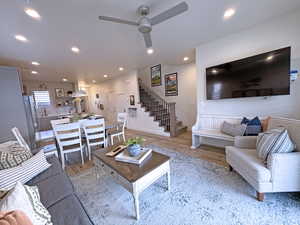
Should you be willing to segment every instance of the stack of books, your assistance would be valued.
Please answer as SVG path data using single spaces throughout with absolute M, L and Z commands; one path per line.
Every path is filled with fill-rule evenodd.
M 140 165 L 146 160 L 151 157 L 152 149 L 146 148 L 142 148 L 141 153 L 139 155 L 134 157 L 129 155 L 128 151 L 126 150 L 123 151 L 116 156 L 115 155 L 115 160 L 128 163 L 132 163 L 135 164 Z

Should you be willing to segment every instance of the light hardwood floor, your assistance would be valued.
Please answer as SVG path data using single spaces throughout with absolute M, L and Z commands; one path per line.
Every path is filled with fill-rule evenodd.
M 190 147 L 192 143 L 192 135 L 189 131 L 182 134 L 174 138 L 161 136 L 133 130 L 126 130 L 126 138 L 130 138 L 138 136 L 145 139 L 145 144 L 153 144 L 157 146 L 180 152 L 187 155 L 205 160 L 225 167 L 229 167 L 226 163 L 225 156 L 225 150 L 221 148 L 212 147 L 208 146 L 204 146 L 204 145 L 197 149 L 193 150 Z M 83 172 L 88 169 L 94 166 L 92 161 L 87 161 L 82 167 L 81 163 L 69 165 L 66 168 L 67 173 L 71 176 L 73 176 Z

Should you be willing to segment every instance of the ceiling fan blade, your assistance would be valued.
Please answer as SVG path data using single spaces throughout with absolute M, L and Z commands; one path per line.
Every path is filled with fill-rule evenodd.
M 145 44 L 147 48 L 151 48 L 152 47 L 152 43 L 151 34 L 149 33 L 144 33 L 143 36 L 144 36 Z
M 151 19 L 151 24 L 154 25 L 158 24 L 165 21 L 182 13 L 188 10 L 188 4 L 185 2 L 183 2 L 170 9 L 156 16 Z
M 131 25 L 136 26 L 140 25 L 136 22 L 130 21 L 117 18 L 105 16 L 99 16 L 99 20 L 101 20 L 113 22 L 117 23 Z

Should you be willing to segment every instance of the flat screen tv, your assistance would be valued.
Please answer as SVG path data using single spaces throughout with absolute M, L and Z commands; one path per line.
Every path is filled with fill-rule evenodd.
M 211 67 L 206 69 L 206 83 L 207 99 L 211 100 L 234 98 L 266 96 L 281 95 L 290 95 L 290 67 L 291 47 L 286 48 L 280 49 L 235 61 Z

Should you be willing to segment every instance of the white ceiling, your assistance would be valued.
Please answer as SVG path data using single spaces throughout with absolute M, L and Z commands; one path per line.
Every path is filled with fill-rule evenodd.
M 194 48 L 201 43 L 235 32 L 300 8 L 300 0 L 207 0 L 186 0 L 189 6 L 189 11 L 154 27 L 152 35 L 155 52 L 152 56 L 147 55 L 143 39 L 135 27 L 99 21 L 97 17 L 101 15 L 114 16 L 131 20 L 137 20 L 136 9 L 143 3 L 149 4 L 152 10 L 151 15 L 155 15 L 179 3 L 182 0 L 55 0 L 31 0 L 30 6 L 38 11 L 43 18 L 39 21 L 33 20 L 24 13 L 24 7 L 28 6 L 25 0 L 9 0 L 1 1 L 0 14 L 0 64 L 19 66 L 28 70 L 34 69 L 38 71 L 39 75 L 32 75 L 27 71 L 24 78 L 31 80 L 40 80 L 59 81 L 64 77 L 74 81 L 79 79 L 90 83 L 93 79 L 100 81 L 104 79 L 102 75 L 107 74 L 111 76 L 122 75 L 118 70 L 118 66 L 123 66 L 126 71 L 159 63 L 180 64 L 184 56 L 189 56 L 192 60 L 194 56 Z M 227 21 L 223 21 L 223 12 L 230 7 L 236 8 L 236 15 Z M 22 34 L 28 38 L 29 43 L 21 43 L 14 39 L 14 34 Z M 69 49 L 74 45 L 80 48 L 80 54 L 74 54 Z M 37 61 L 41 63 L 40 67 L 35 67 L 30 64 L 31 61 Z

